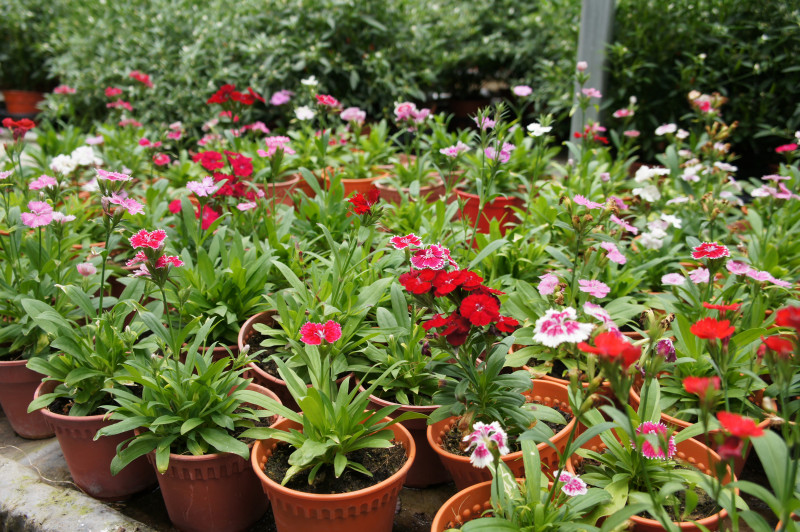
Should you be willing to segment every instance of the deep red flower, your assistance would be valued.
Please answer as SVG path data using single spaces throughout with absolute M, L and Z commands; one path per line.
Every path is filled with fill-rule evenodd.
M 451 318 L 445 317 L 441 314 L 436 314 L 430 319 L 422 323 L 422 325 L 425 330 L 428 331 L 432 328 L 437 328 L 447 326 Z
M 730 460 L 742 457 L 743 445 L 743 440 L 736 436 L 728 436 L 716 449 L 722 460 Z
M 641 347 L 629 343 L 624 337 L 615 332 L 605 332 L 598 334 L 595 338 L 595 346 L 592 346 L 585 342 L 579 342 L 578 347 L 581 351 L 596 354 L 600 357 L 613 362 L 617 360 L 621 362 L 623 369 L 627 369 L 633 364 L 638 361 L 641 355 Z
M 717 310 L 722 312 L 727 311 L 737 311 L 741 308 L 741 304 L 737 303 L 727 304 L 729 305 L 721 304 L 714 304 L 703 302 L 702 304 L 704 308 L 712 310 Z
M 249 158 L 239 153 L 226 151 L 225 152 L 233 170 L 234 175 L 241 177 L 249 177 L 253 172 L 252 158 Z
M 438 270 L 436 272 L 436 276 L 433 281 L 433 285 L 435 289 L 434 296 L 439 297 L 445 296 L 455 290 L 460 285 L 463 274 L 461 271 L 452 271 Z
M 496 321 L 499 317 L 499 304 L 496 298 L 482 294 L 471 294 L 464 299 L 459 308 L 460 314 L 465 318 L 469 320 L 472 325 L 480 327 Z
M 432 287 L 432 281 L 425 281 L 420 278 L 421 271 L 412 269 L 412 270 L 399 276 L 399 281 L 408 292 L 419 295 L 424 294 L 430 291 Z
M 762 340 L 768 349 L 769 349 L 782 357 L 784 356 L 791 355 L 794 351 L 794 343 L 786 336 L 777 335 L 779 336 L 762 337 Z
M 231 95 L 235 90 L 235 85 L 231 84 L 225 84 L 213 95 L 207 100 L 207 104 L 224 104 L 230 99 Z
M 784 308 L 777 311 L 776 316 L 775 324 L 784 327 L 790 327 L 800 332 L 800 307 L 789 306 L 789 307 Z
M 453 346 L 460 346 L 465 342 L 470 330 L 470 322 L 456 312 L 450 316 L 447 327 L 442 332 L 449 344 Z
M 199 162 L 204 169 L 210 172 L 224 168 L 225 164 L 221 153 L 214 151 L 206 151 L 195 154 L 192 158 L 193 162 Z
M 717 414 L 718 420 L 725 430 L 732 435 L 741 438 L 762 436 L 764 433 L 763 429 L 757 426 L 754 420 L 729 412 L 722 411 Z
M 500 316 L 495 325 L 498 330 L 505 333 L 513 333 L 519 326 L 519 322 L 515 319 L 510 317 L 504 316 Z
M 3 127 L 12 130 L 12 134 L 15 141 L 25 136 L 25 133 L 35 127 L 35 123 L 31 120 L 26 118 L 16 121 L 7 117 L 2 120 Z
M 712 317 L 708 317 L 699 320 L 690 327 L 690 331 L 699 338 L 710 340 L 727 338 L 735 332 L 735 328 L 730 325 L 730 320 L 723 320 L 719 321 Z
M 320 105 L 327 106 L 333 108 L 339 107 L 341 105 L 339 101 L 335 98 L 333 96 L 321 94 L 317 94 L 316 97 L 317 101 Z
M 697 395 L 703 400 L 710 389 L 719 390 L 721 383 L 720 378 L 716 376 L 712 377 L 705 377 L 689 376 L 683 379 L 683 388 L 689 393 Z
M 360 193 L 356 193 L 351 197 L 346 200 L 353 206 L 353 212 L 358 215 L 367 214 L 367 215 L 372 213 L 372 207 L 379 201 L 379 190 L 375 187 L 373 187 L 367 192 L 366 197 Z
M 693 259 L 709 258 L 710 259 L 717 259 L 730 256 L 730 252 L 726 246 L 713 242 L 704 242 L 693 249 L 691 255 Z
M 461 286 L 463 290 L 470 291 L 476 290 L 480 288 L 484 279 L 477 274 L 469 270 L 459 270 L 462 274 Z
M 176 199 L 172 201 L 168 204 L 168 209 L 171 213 L 176 214 L 181 212 L 182 206 L 181 199 Z

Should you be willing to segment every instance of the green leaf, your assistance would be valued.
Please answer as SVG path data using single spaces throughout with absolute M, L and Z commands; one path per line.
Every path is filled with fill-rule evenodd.
M 201 437 L 218 452 L 228 452 L 239 455 L 246 460 L 249 459 L 249 447 L 244 443 L 231 436 L 222 430 L 213 428 L 203 428 L 198 431 Z

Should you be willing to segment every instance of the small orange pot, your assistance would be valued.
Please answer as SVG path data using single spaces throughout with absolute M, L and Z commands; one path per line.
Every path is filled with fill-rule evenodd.
M 443 532 L 451 528 L 459 528 L 468 522 L 482 516 L 485 511 L 491 509 L 491 479 L 465 488 L 446 501 L 438 511 L 434 517 L 431 528 L 431 532 Z
M 251 454 L 251 464 L 261 482 L 263 490 L 271 502 L 278 532 L 292 532 L 318 530 L 328 532 L 391 532 L 398 497 L 406 476 L 413 463 L 416 453 L 414 441 L 409 432 L 397 423 L 388 428 L 393 431 L 396 440 L 405 447 L 408 460 L 394 475 L 374 486 L 353 492 L 338 494 L 310 494 L 289 489 L 270 479 L 262 470 L 279 441 L 272 439 L 256 441 Z M 301 430 L 303 425 L 284 419 L 275 424 L 275 428 Z
M 685 462 L 698 469 L 703 473 L 709 475 L 714 475 L 714 467 L 721 459 L 717 453 L 699 441 L 690 438 L 678 443 L 675 458 Z M 696 532 L 703 530 L 699 525 L 710 531 L 716 531 L 729 514 L 724 509 L 714 515 L 698 520 L 697 525 L 693 522 L 676 522 L 675 524 L 681 531 Z M 658 521 L 633 515 L 630 520 L 633 524 L 632 532 L 663 532 L 664 528 Z M 597 435 L 582 447 L 600 453 L 606 446 Z M 571 473 L 575 475 L 575 470 L 582 460 L 577 454 L 570 457 L 565 468 Z M 727 473 L 722 482 L 723 486 L 736 479 L 729 467 Z
M 41 411 L 27 412 L 28 406 L 33 399 L 34 395 L 44 376 L 27 368 L 27 359 L 17 361 L 0 361 L 0 406 L 5 414 L 12 428 L 20 437 L 28 439 L 40 439 L 52 437 L 55 433 L 47 423 Z
M 435 184 L 426 186 L 420 188 L 418 197 L 411 197 L 409 188 L 405 186 L 402 190 L 404 195 L 409 198 L 409 201 L 415 201 L 419 199 L 425 198 L 428 203 L 433 203 L 445 195 L 445 186 L 443 181 L 439 178 Z M 400 204 L 402 200 L 402 196 L 398 190 L 390 184 L 380 181 L 376 181 L 375 186 L 379 191 L 381 198 L 385 201 L 396 204 Z
M 478 223 L 477 230 L 481 233 L 488 233 L 490 226 L 490 220 L 495 219 L 500 220 L 500 231 L 503 235 L 513 226 L 517 224 L 514 208 L 523 208 L 526 202 L 521 198 L 513 196 L 504 197 L 500 196 L 487 203 L 484 207 L 481 218 Z M 480 196 L 464 192 L 455 188 L 456 197 L 464 201 L 463 214 L 460 210 L 457 214 L 457 219 L 461 219 L 462 215 L 470 221 L 470 225 L 473 226 L 478 216 L 480 204 Z
M 292 192 L 299 187 L 301 180 L 304 185 L 308 186 L 299 174 L 289 176 L 287 180 L 276 183 L 268 183 L 265 185 L 259 185 L 259 188 L 265 192 L 265 201 L 268 206 L 272 204 L 273 198 L 276 204 L 293 205 Z
M 39 112 L 38 105 L 44 98 L 43 93 L 35 91 L 17 90 L 4 90 L 3 93 L 7 112 L 12 115 L 32 115 Z
M 385 177 L 386 176 L 382 174 L 374 177 L 353 179 L 342 178 L 340 181 L 344 190 L 344 197 L 346 198 L 356 193 L 366 194 L 374 186 L 376 181 Z M 337 169 L 327 168 L 323 172 L 324 185 L 326 189 L 330 189 L 331 179 Z
M 451 417 L 428 426 L 427 433 L 428 443 L 440 459 L 453 478 L 457 489 L 462 490 L 468 487 L 492 479 L 491 472 L 486 468 L 480 469 L 475 467 L 471 464 L 469 456 L 461 456 L 450 453 L 442 448 L 442 442 L 445 436 L 449 432 L 456 421 L 456 417 Z M 549 407 L 557 407 L 570 412 L 568 388 L 559 384 L 542 380 L 533 380 L 533 390 L 527 394 L 531 400 Z M 558 454 L 564 450 L 571 431 L 577 420 L 573 417 L 566 426 L 550 440 L 558 449 L 558 453 L 546 443 L 537 444 L 543 471 L 548 475 L 558 467 Z M 500 457 L 515 476 L 521 478 L 525 476 L 522 450 Z

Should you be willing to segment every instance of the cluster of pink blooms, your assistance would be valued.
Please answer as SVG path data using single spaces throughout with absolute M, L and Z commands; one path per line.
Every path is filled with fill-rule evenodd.
M 285 90 L 280 90 L 273 94 L 270 98 L 270 104 L 274 106 L 279 106 L 290 102 L 295 93 L 291 91 L 283 89 Z
M 300 329 L 301 341 L 309 345 L 320 345 L 323 340 L 328 343 L 332 343 L 340 339 L 342 335 L 342 329 L 340 324 L 332 320 L 323 323 L 306 322 Z
M 32 181 L 29 185 L 29 189 L 34 191 L 52 187 L 57 187 L 58 183 L 56 179 L 50 176 L 42 174 L 38 179 Z
M 597 280 L 579 280 L 579 290 L 597 298 L 604 298 L 610 291 L 610 287 L 601 281 Z
M 426 108 L 421 109 L 417 109 L 416 104 L 408 102 L 397 103 L 394 110 L 395 118 L 398 123 L 403 123 L 410 122 L 416 124 L 421 124 L 430 116 L 430 109 Z
M 583 206 L 590 210 L 597 209 L 601 209 L 605 206 L 601 203 L 599 203 L 589 200 L 583 195 L 577 194 L 572 198 L 574 202 L 579 205 Z
M 496 160 L 501 163 L 505 163 L 509 161 L 512 151 L 517 147 L 513 144 L 507 142 L 503 144 L 499 151 L 494 147 L 487 147 L 484 151 L 487 158 L 491 160 Z
M 343 121 L 356 123 L 357 124 L 363 124 L 366 119 L 366 112 L 357 107 L 349 107 L 340 112 L 340 117 Z
M 784 288 L 792 288 L 792 283 L 778 279 L 771 275 L 769 272 L 757 270 L 742 262 L 738 261 L 728 261 L 725 266 L 729 272 L 735 275 L 744 275 L 758 282 L 768 282 Z
M 466 144 L 459 140 L 455 145 L 443 148 L 439 150 L 441 154 L 453 158 L 457 158 L 460 154 L 469 150 L 469 148 Z
M 463 441 L 468 442 L 467 452 L 474 446 L 475 447 L 470 456 L 470 461 L 476 468 L 484 468 L 494 461 L 494 457 L 489 447 L 494 444 L 497 447 L 498 453 L 502 456 L 509 453 L 507 436 L 497 420 L 487 425 L 481 422 L 476 422 L 473 426 L 473 432 L 463 438 Z
M 53 220 L 53 208 L 49 203 L 40 201 L 32 201 L 28 203 L 28 208 L 31 212 L 24 212 L 20 214 L 23 224 L 31 228 L 35 228 L 49 225 Z
M 636 432 L 639 435 L 645 435 L 650 436 L 642 442 L 642 455 L 650 459 L 671 459 L 677 451 L 677 449 L 674 436 L 670 436 L 667 442 L 667 453 L 665 454 L 661 444 L 661 440 L 665 439 L 669 431 L 665 424 L 658 422 L 643 422 L 637 427 Z
M 140 268 L 133 273 L 134 276 L 151 276 L 151 272 L 145 263 L 149 263 L 162 273 L 170 266 L 179 267 L 183 266 L 184 262 L 177 256 L 170 256 L 163 253 L 164 249 L 164 242 L 167 235 L 165 231 L 161 229 L 149 232 L 143 228 L 129 239 L 132 248 L 138 250 L 135 256 L 127 262 L 127 266 L 133 266 L 140 263 Z
M 264 139 L 268 150 L 263 150 L 259 149 L 257 152 L 260 157 L 272 157 L 279 148 L 285 154 L 290 155 L 294 155 L 296 152 L 287 144 L 292 140 L 288 137 L 284 136 L 271 136 Z
M 612 242 L 602 242 L 600 245 L 601 248 L 607 251 L 607 256 L 609 260 L 618 264 L 625 264 L 627 261 L 626 257 L 623 255 L 616 245 Z
M 752 190 L 750 194 L 753 197 L 773 197 L 777 199 L 800 199 L 800 196 L 790 191 L 782 181 L 790 180 L 790 177 L 772 174 L 771 175 L 762 176 L 762 180 L 775 182 L 778 186 L 776 187 L 769 186 L 765 184 Z

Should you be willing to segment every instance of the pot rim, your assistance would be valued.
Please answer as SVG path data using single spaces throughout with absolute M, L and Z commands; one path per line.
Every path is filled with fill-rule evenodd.
M 399 430 L 407 442 L 406 452 L 407 460 L 400 469 L 388 478 L 372 486 L 351 492 L 336 494 L 320 494 L 308 493 L 287 488 L 269 478 L 263 471 L 257 461 L 257 455 L 261 453 L 265 443 L 275 439 L 257 440 L 251 452 L 251 464 L 264 488 L 278 492 L 281 496 L 304 500 L 311 500 L 327 502 L 335 502 L 346 501 L 379 491 L 384 487 L 398 482 L 407 475 L 416 455 L 416 448 L 413 437 L 409 431 L 398 422 L 387 428 L 394 431 Z M 276 425 L 296 423 L 287 419 L 281 419 Z M 390 421 L 389 417 L 382 421 Z M 395 440 L 398 435 L 395 431 Z
M 96 422 L 111 423 L 114 421 L 110 419 L 111 412 L 101 414 L 86 416 L 70 416 L 51 412 L 46 406 L 38 409 L 44 416 L 63 423 L 89 423 Z M 34 400 L 45 393 L 44 389 L 52 384 L 53 389 L 57 386 L 60 381 L 54 380 L 44 380 L 37 388 L 34 394 Z

